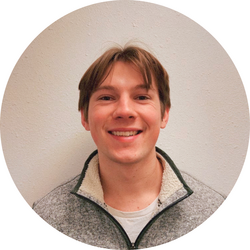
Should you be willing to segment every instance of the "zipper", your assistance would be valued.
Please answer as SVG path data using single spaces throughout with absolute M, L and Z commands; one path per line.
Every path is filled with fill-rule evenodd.
M 138 236 L 135 242 L 136 243 L 132 243 L 129 238 L 126 232 L 122 226 L 120 224 L 109 212 L 99 205 L 93 201 L 85 197 L 73 192 L 70 192 L 73 194 L 82 199 L 83 199 L 97 207 L 97 208 L 102 210 L 115 225 L 121 233 L 128 247 L 128 249 L 138 249 L 138 247 L 143 236 L 153 223 L 167 210 L 183 200 L 190 196 L 193 192 L 189 192 L 184 196 L 177 200 L 176 201 L 165 208 L 151 219 L 147 224 L 142 230 Z

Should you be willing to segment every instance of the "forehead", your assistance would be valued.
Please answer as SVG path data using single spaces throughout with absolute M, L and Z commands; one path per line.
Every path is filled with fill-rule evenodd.
M 109 86 L 122 85 L 120 86 L 128 85 L 137 88 L 151 89 L 155 89 L 156 88 L 156 84 L 155 83 L 154 78 L 150 72 L 147 73 L 151 75 L 150 76 L 149 78 L 144 69 L 141 69 L 137 66 L 130 62 L 117 61 L 114 64 L 109 67 L 103 79 L 98 85 L 96 90 L 101 88 L 101 89 L 105 86 Z

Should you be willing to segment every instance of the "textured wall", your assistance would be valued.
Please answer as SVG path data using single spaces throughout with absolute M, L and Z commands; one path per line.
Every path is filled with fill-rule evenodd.
M 115 42 L 122 45 L 134 38 L 146 44 L 166 68 L 170 76 L 172 105 L 169 123 L 159 138 L 158 145 L 168 153 L 180 169 L 186 171 L 221 193 L 227 195 L 232 188 L 239 174 L 244 161 L 248 142 L 249 122 L 247 100 L 238 72 L 225 51 L 212 36 L 196 23 L 184 16 L 167 8 L 147 3 L 130 1 L 120 1 L 93 5 L 74 12 L 55 22 L 38 36 L 25 51 L 16 65 L 9 80 L 4 97 L 1 117 L 2 143 L 7 165 L 18 188 L 30 205 L 62 182 L 81 172 L 85 158 L 96 148 L 89 133 L 84 130 L 80 122 L 80 115 L 77 110 L 78 96 L 78 83 L 85 70 L 103 51 Z

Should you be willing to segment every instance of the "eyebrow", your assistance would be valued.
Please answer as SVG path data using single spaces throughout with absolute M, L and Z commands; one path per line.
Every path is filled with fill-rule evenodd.
M 112 86 L 102 86 L 102 85 L 98 87 L 95 91 L 96 93 L 96 91 L 105 90 L 116 90 L 119 88 Z
M 153 88 L 151 86 L 147 86 L 145 83 L 143 84 L 136 85 L 134 89 L 145 89 L 148 90 Z
M 108 86 L 110 85 L 106 86 L 104 84 L 104 86 L 102 85 L 98 87 L 95 92 L 97 91 L 104 90 L 109 90 L 114 91 L 118 90 L 118 88 L 114 86 Z M 146 84 L 139 84 L 135 86 L 134 89 L 135 90 L 140 89 L 144 89 L 148 90 L 153 88 L 149 87 L 149 89 Z

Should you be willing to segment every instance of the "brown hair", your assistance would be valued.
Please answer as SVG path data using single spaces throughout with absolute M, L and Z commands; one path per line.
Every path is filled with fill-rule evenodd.
M 158 88 L 159 97 L 161 104 L 161 112 L 163 117 L 165 109 L 171 107 L 170 97 L 169 78 L 168 74 L 159 61 L 151 54 L 145 50 L 139 47 L 135 46 L 128 46 L 130 47 L 120 48 L 114 47 L 108 50 L 93 63 L 88 69 L 85 73 L 80 81 L 79 86 L 80 94 L 79 103 L 78 107 L 79 111 L 83 109 L 86 122 L 88 119 L 88 111 L 90 98 L 95 91 L 101 84 L 105 80 L 113 66 L 117 61 L 121 61 L 131 63 L 136 66 L 142 75 L 147 89 L 151 88 L 152 80 L 152 76 L 155 81 Z

